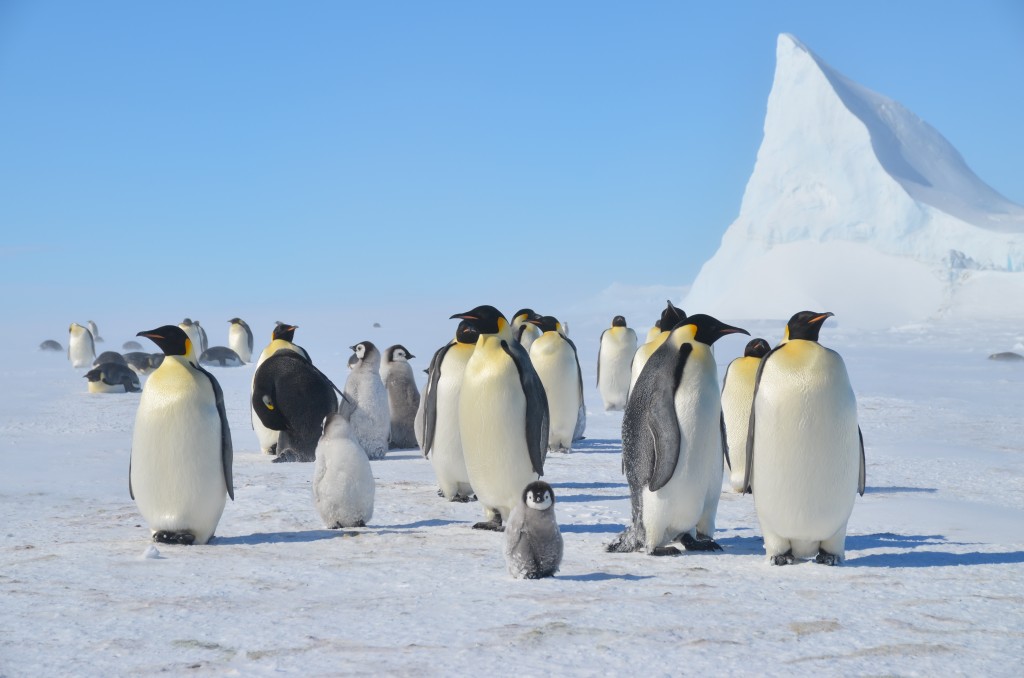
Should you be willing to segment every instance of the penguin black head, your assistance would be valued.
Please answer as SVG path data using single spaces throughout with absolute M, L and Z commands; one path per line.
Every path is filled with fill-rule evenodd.
M 235 317 L 227 321 L 231 324 L 240 324 L 244 325 L 245 323 L 240 318 L 236 317 Z
M 272 333 L 272 339 L 276 340 L 279 339 L 291 342 L 293 341 L 295 331 L 298 327 L 296 326 L 279 322 L 275 326 L 275 327 Z
M 527 319 L 534 317 L 538 315 L 533 309 L 527 308 L 522 308 L 513 315 L 513 320 L 525 315 Z
M 472 327 L 476 329 L 480 334 L 496 334 L 500 332 L 509 325 L 507 320 L 500 311 L 494 307 L 489 305 L 483 305 L 466 312 L 452 315 L 450 319 L 462 319 L 468 321 Z
M 527 322 L 537 326 L 542 332 L 560 331 L 560 323 L 557 318 L 550 316 L 536 316 L 528 319 Z
M 402 361 L 406 361 L 416 357 L 402 345 L 394 345 L 385 350 L 385 359 L 387 362 Z
M 802 311 L 793 315 L 787 324 L 785 333 L 787 340 L 792 340 L 799 339 L 817 342 L 823 321 L 835 314 L 829 312 Z
M 379 356 L 379 351 L 373 343 L 369 341 L 364 341 L 350 347 L 354 352 L 357 359 L 362 361 L 375 355 Z
M 693 324 L 696 328 L 694 339 L 709 346 L 722 337 L 729 334 L 740 333 L 749 335 L 749 332 L 743 329 L 725 324 L 717 319 L 705 314 L 697 314 L 687 317 L 686 320 L 679 323 L 675 326 L 689 325 Z
M 770 350 L 770 346 L 767 341 L 762 338 L 755 338 L 750 341 L 747 344 L 744 351 L 744 357 L 748 357 L 763 358 Z
M 675 328 L 681 322 L 686 320 L 687 316 L 685 312 L 672 304 L 671 300 L 667 300 L 667 306 L 663 311 L 660 318 L 660 324 L 656 323 L 659 328 L 664 331 L 669 331 Z
M 626 319 L 622 315 L 618 315 L 613 318 L 612 323 L 612 327 L 627 327 Z
M 176 325 L 166 325 L 152 330 L 139 332 L 136 336 L 146 337 L 150 339 L 162 350 L 164 355 L 171 356 L 187 356 L 194 353 L 194 348 L 186 332 Z
M 526 506 L 532 509 L 541 511 L 550 509 L 555 504 L 555 498 L 553 490 L 549 484 L 543 481 L 538 480 L 530 483 L 525 487 L 522 498 Z
M 455 338 L 458 343 L 467 344 L 476 344 L 480 333 L 469 321 L 463 320 L 457 327 Z

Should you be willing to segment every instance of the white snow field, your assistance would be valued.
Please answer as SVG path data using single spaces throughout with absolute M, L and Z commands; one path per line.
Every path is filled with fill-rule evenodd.
M 549 455 L 544 478 L 554 485 L 566 552 L 560 573 L 550 580 L 515 580 L 505 571 L 501 535 L 469 528 L 482 515 L 479 504 L 450 504 L 438 497 L 429 462 L 416 450 L 392 452 L 372 465 L 378 485 L 372 525 L 334 532 L 321 526 L 311 499 L 312 464 L 274 464 L 259 452 L 246 401 L 253 367 L 212 368 L 224 389 L 235 448 L 235 501 L 228 504 L 213 541 L 207 546 L 155 546 L 127 491 L 130 439 L 139 394 L 88 394 L 83 376 L 60 354 L 35 350 L 43 335 L 10 342 L 0 357 L 1 502 L 5 510 L 0 552 L 0 676 L 86 675 L 633 675 L 756 674 L 895 675 L 1019 675 L 1024 646 L 1024 364 L 986 359 L 990 352 L 1024 349 L 1024 326 L 991 320 L 867 332 L 828 321 L 821 341 L 844 354 L 856 392 L 867 451 L 867 494 L 856 500 L 847 541 L 847 563 L 833 568 L 807 563 L 775 568 L 765 561 L 752 499 L 723 490 L 716 537 L 725 552 L 661 558 L 603 551 L 629 519 L 628 491 L 620 469 L 620 413 L 604 413 L 594 383 L 598 336 L 617 310 L 599 316 L 567 317 L 580 353 L 587 389 L 588 431 L 578 453 Z M 348 347 L 373 330 L 325 331 L 326 320 L 307 318 L 296 339 L 337 384 L 343 380 Z M 400 340 L 414 352 L 417 376 L 456 322 L 442 319 Z M 716 345 L 719 375 L 741 351 L 747 337 L 727 337 Z M 780 322 L 746 325 L 774 343 L 780 338 Z M 628 318 L 644 331 L 661 309 L 651 306 L 648 319 Z M 129 338 L 105 327 L 109 348 Z

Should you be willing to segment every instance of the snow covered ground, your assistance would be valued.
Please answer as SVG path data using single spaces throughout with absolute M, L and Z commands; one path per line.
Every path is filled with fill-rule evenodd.
M 629 520 L 628 491 L 620 471 L 620 413 L 603 413 L 593 382 L 598 336 L 608 317 L 568 318 L 583 364 L 589 409 L 588 437 L 572 455 L 549 457 L 546 476 L 558 495 L 556 511 L 566 542 L 562 571 L 552 580 L 515 581 L 505 572 L 500 535 L 469 529 L 482 515 L 478 504 L 448 504 L 437 497 L 430 466 L 416 450 L 394 452 L 372 465 L 378 484 L 375 514 L 366 529 L 330 531 L 320 525 L 309 494 L 313 464 L 274 464 L 259 454 L 246 403 L 252 367 L 215 369 L 225 393 L 234 441 L 236 501 L 228 503 L 213 543 L 200 547 L 157 546 L 159 557 L 143 557 L 152 543 L 126 488 L 130 440 L 138 394 L 92 395 L 63 355 L 38 352 L 35 346 L 58 331 L 9 343 L 0 358 L 3 387 L 0 397 L 0 499 L 5 510 L 0 542 L 0 676 L 84 675 L 271 675 L 425 674 L 430 675 L 692 675 L 697 673 L 871 675 L 1019 675 L 1024 645 L 1024 364 L 987 360 L 994 351 L 1024 350 L 1024 327 L 976 321 L 863 333 L 828 321 L 821 340 L 844 354 L 857 395 L 867 451 L 867 494 L 855 502 L 844 566 L 829 568 L 808 563 L 779 568 L 766 564 L 751 497 L 723 493 L 716 536 L 725 552 L 662 558 L 604 552 L 604 546 Z M 372 335 L 369 327 L 348 331 L 342 341 L 311 317 L 296 336 L 323 370 L 341 384 L 349 346 Z M 439 319 L 429 328 L 396 339 L 414 351 L 417 376 L 456 322 Z M 720 376 L 747 338 L 728 337 L 717 345 Z M 738 323 L 775 343 L 782 331 L 780 323 Z M 107 350 L 131 337 L 104 329 Z M 642 337 L 649 324 L 630 317 Z

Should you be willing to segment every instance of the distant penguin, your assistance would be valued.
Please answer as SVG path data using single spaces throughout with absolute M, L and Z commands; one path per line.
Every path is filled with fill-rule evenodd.
M 521 501 L 513 507 L 505 531 L 505 556 L 509 574 L 518 579 L 535 579 L 552 576 L 558 571 L 563 555 L 563 540 L 555 516 L 554 508 L 555 500 L 554 493 L 550 485 L 543 481 L 536 481 L 527 485 L 523 492 Z
M 429 458 L 442 494 L 449 501 L 469 501 L 474 494 L 470 483 L 463 452 L 459 421 L 459 401 L 466 365 L 473 353 L 479 334 L 467 321 L 462 321 L 456 331 L 455 339 L 436 351 L 428 369 L 429 378 L 422 398 L 423 424 L 422 443 L 421 447 L 425 456 Z
M 276 462 L 314 462 L 317 443 L 321 436 L 324 418 L 338 409 L 337 387 L 308 360 L 290 349 L 281 349 L 262 363 L 255 372 L 250 405 L 264 426 L 279 433 Z
M 380 375 L 387 391 L 390 416 L 390 441 L 389 445 L 391 449 L 408 449 L 418 447 L 414 429 L 415 416 L 420 402 L 420 395 L 413 372 L 408 360 L 415 357 L 404 346 L 397 344 L 385 349 L 380 370 Z
M 92 364 L 93 367 L 97 367 L 104 363 L 115 363 L 127 366 L 127 362 L 123 355 L 115 351 L 104 351 L 95 358 Z
M 633 357 L 630 370 L 630 390 L 631 390 L 647 361 L 650 357 L 668 337 L 671 330 L 686 318 L 685 312 L 673 305 L 669 299 L 666 307 L 663 311 L 657 325 L 660 329 L 659 333 L 655 335 L 646 343 L 638 347 Z
M 122 350 L 127 351 L 142 351 L 143 349 L 142 345 L 138 342 L 133 340 L 129 340 L 124 342 L 122 346 Z
M 833 313 L 805 311 L 794 314 L 787 324 L 784 341 L 762 359 L 757 373 L 748 434 L 745 488 L 752 492 L 769 563 L 782 566 L 798 559 L 814 558 L 820 564 L 837 565 L 845 558 L 845 536 L 856 493 L 863 495 L 865 487 L 865 466 L 863 441 L 857 420 L 857 404 L 844 362 L 837 352 L 819 345 L 818 338 L 822 324 Z
M 210 347 L 202 352 L 199 360 L 200 364 L 205 365 L 224 367 L 235 367 L 244 365 L 245 363 L 235 351 L 227 347 L 219 346 Z
M 648 343 L 652 341 L 655 337 L 661 333 L 661 328 L 660 319 L 659 317 L 648 331 L 645 337 L 644 343 Z
M 93 320 L 88 320 L 87 325 L 91 335 L 93 336 L 94 343 L 101 343 L 105 340 L 99 334 L 97 325 Z
M 315 506 L 325 526 L 330 529 L 362 527 L 372 518 L 374 504 L 375 482 L 370 462 L 366 453 L 352 434 L 348 419 L 355 408 L 342 397 L 340 412 L 329 414 L 324 421 L 323 431 L 315 450 L 316 459 L 312 489 Z
M 228 345 L 239 357 L 243 362 L 247 363 L 252 362 L 252 355 L 254 348 L 254 341 L 252 332 L 250 328 L 244 321 L 237 317 L 229 319 Z
M 279 350 L 284 349 L 290 350 L 309 360 L 308 353 L 301 347 L 293 343 L 294 335 L 297 326 L 279 322 L 273 328 L 271 341 L 263 350 L 256 364 L 257 371 L 262 363 Z M 251 412 L 252 429 L 256 432 L 262 452 L 266 454 L 276 454 L 278 439 L 279 435 L 277 431 L 267 428 L 262 422 L 253 408 Z
M 62 345 L 58 341 L 54 340 L 45 340 L 39 345 L 39 350 L 44 351 L 52 351 L 59 352 L 64 350 Z
M 583 402 L 583 389 L 581 373 L 575 344 L 562 333 L 559 321 L 551 315 L 528 320 L 542 331 L 542 335 L 534 341 L 529 351 L 530 359 L 544 387 L 549 410 L 549 433 L 546 451 L 567 452 L 571 451 L 577 424 Z
M 201 343 L 201 349 L 200 353 L 207 351 L 209 347 L 208 338 L 204 328 L 203 328 L 197 319 L 194 324 L 198 331 Z
M 109 393 L 140 392 L 141 388 L 138 376 L 130 367 L 123 363 L 105 362 L 96 366 L 84 375 L 88 382 L 88 392 L 93 393 Z
M 152 339 L 167 357 L 148 379 L 141 395 L 134 425 L 129 473 L 129 491 L 150 528 L 154 541 L 179 544 L 206 544 L 214 533 L 228 496 L 233 499 L 232 446 L 222 391 L 216 378 L 198 366 L 192 341 L 180 327 L 168 325 L 138 334 Z
M 68 356 L 73 368 L 85 368 L 91 366 L 96 356 L 93 334 L 85 327 L 76 323 L 72 323 L 69 327 L 69 335 Z
M 145 352 L 138 351 L 126 353 L 123 355 L 128 367 L 141 376 L 149 375 L 160 366 L 164 357 L 162 353 L 151 354 Z
M 1024 361 L 1024 355 L 1010 351 L 1008 352 L 1000 352 L 988 355 L 988 359 L 992 360 L 1012 362 Z
M 622 463 L 630 488 L 632 516 L 632 525 L 608 546 L 610 552 L 626 552 L 643 548 L 650 555 L 676 554 L 680 551 L 669 543 L 679 540 L 686 550 L 712 551 L 722 549 L 713 539 L 723 473 L 723 444 L 721 422 L 721 405 L 716 364 L 710 345 L 727 334 L 748 332 L 699 313 L 678 324 L 650 358 L 632 390 L 622 421 Z
M 534 341 L 541 336 L 542 332 L 537 326 L 529 322 L 532 319 L 539 319 L 541 316 L 530 308 L 523 308 L 516 312 L 513 317 L 511 323 L 511 328 L 513 336 L 523 347 L 528 353 Z
M 611 327 L 603 331 L 600 337 L 597 370 L 597 385 L 603 401 L 605 411 L 624 410 L 627 401 L 630 381 L 630 365 L 637 348 L 638 339 L 635 331 L 627 326 L 625 317 L 618 315 L 613 318 Z
M 186 316 L 178 326 L 188 335 L 192 343 L 197 356 L 199 356 L 205 349 L 201 330 L 197 322 Z
M 459 418 L 464 457 L 471 484 L 484 509 L 486 521 L 475 524 L 473 528 L 499 530 L 514 506 L 520 501 L 522 488 L 543 474 L 543 457 L 548 438 L 548 407 L 544 388 L 525 349 L 513 338 L 511 328 L 503 315 L 493 306 L 484 305 L 451 317 L 464 320 L 480 334 L 477 344 L 466 366 L 459 401 Z
M 769 352 L 770 347 L 767 341 L 761 338 L 754 338 L 747 343 L 743 356 L 732 361 L 727 368 L 722 387 L 722 419 L 725 435 L 730 484 L 734 492 L 743 493 L 746 474 L 746 447 L 748 428 L 756 374 L 762 358 Z
M 355 437 L 371 459 L 380 459 L 385 456 L 389 448 L 391 422 L 387 391 L 380 377 L 381 354 L 371 341 L 364 341 L 351 347 L 358 361 L 349 372 L 344 389 L 345 396 L 357 407 L 350 417 L 351 428 Z

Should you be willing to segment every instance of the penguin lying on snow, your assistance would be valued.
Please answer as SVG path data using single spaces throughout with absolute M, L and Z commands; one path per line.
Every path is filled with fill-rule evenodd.
M 554 513 L 555 496 L 551 486 L 543 481 L 533 481 L 524 490 L 520 502 L 512 509 L 505 531 L 505 556 L 508 569 L 511 575 L 516 578 L 534 579 L 552 576 L 558 571 L 563 555 L 563 540 Z
M 219 346 L 213 346 L 202 352 L 199 359 L 200 364 L 213 366 L 226 367 L 234 367 L 241 366 L 245 363 L 238 354 L 233 350 L 227 347 Z
M 151 373 L 160 366 L 164 358 L 164 353 L 149 353 L 138 351 L 123 354 L 123 356 L 128 366 L 139 375 L 147 375 Z
M 104 351 L 95 358 L 92 365 L 94 368 L 99 366 L 104 363 L 114 363 L 127 366 L 127 362 L 125 358 L 122 354 L 115 351 Z
M 98 365 L 83 376 L 89 381 L 87 390 L 91 393 L 107 393 L 140 392 L 141 388 L 138 376 L 131 368 L 124 364 L 112 362 L 106 362 Z
M 365 526 L 373 514 L 375 483 L 370 463 L 366 453 L 353 436 L 349 424 L 350 416 L 356 407 L 342 395 L 339 412 L 328 414 L 324 421 L 323 433 L 317 444 L 315 469 L 312 487 L 314 504 L 326 527 L 330 529 Z
M 58 341 L 54 340 L 44 340 L 40 345 L 39 350 L 46 351 L 62 351 L 63 349 L 62 345 Z

